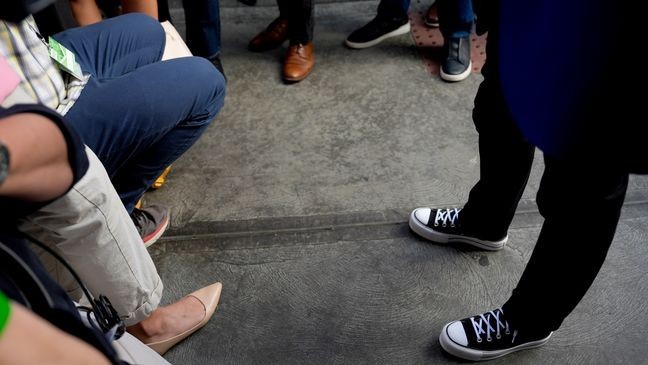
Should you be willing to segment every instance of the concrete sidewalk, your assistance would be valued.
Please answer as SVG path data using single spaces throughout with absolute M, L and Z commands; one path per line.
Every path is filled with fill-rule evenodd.
M 146 200 L 170 205 L 173 210 L 173 229 L 150 249 L 166 285 L 165 300 L 169 302 L 213 281 L 223 281 L 223 297 L 215 318 L 202 330 L 168 353 L 167 358 L 175 364 L 268 363 L 454 363 L 458 361 L 441 353 L 437 337 L 444 323 L 500 306 L 509 296 L 530 254 L 542 222 L 534 202 L 542 166 L 539 157 L 513 224 L 510 243 L 503 251 L 492 253 L 424 242 L 409 232 L 406 222 L 412 207 L 462 205 L 478 176 L 477 135 L 471 121 L 472 100 L 482 76 L 474 75 L 464 82 L 450 85 L 428 74 L 409 35 L 391 39 L 374 48 L 360 51 L 345 49 L 341 43 L 350 32 L 374 16 L 376 1 L 318 4 L 315 34 L 316 68 L 311 76 L 295 86 L 280 82 L 280 59 L 286 48 L 261 54 L 247 52 L 247 42 L 278 14 L 275 7 L 223 7 L 223 63 L 229 80 L 226 107 L 198 144 L 175 164 L 165 188 L 147 195 Z M 530 364 L 535 363 L 648 363 L 648 264 L 648 178 L 633 176 L 622 218 L 609 258 L 587 296 L 545 347 L 516 354 L 492 363 Z M 424 9 L 426 5 L 415 1 L 412 6 Z M 566 209 L 579 210 L 565 201 Z

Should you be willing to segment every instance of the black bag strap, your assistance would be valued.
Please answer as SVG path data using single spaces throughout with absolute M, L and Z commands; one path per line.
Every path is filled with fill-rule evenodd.
M 114 348 L 101 332 L 84 324 L 75 305 L 60 286 L 51 279 L 40 262 L 29 248 L 24 240 L 0 233 L 0 284 L 0 288 L 6 296 L 26 307 L 61 330 L 80 339 L 94 347 L 101 352 L 115 365 L 125 365 L 126 363 L 120 360 Z

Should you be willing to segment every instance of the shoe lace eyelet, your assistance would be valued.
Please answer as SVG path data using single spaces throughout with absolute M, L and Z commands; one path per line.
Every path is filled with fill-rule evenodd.
M 501 335 L 499 334 L 497 334 L 496 337 L 498 340 L 501 339 Z
M 505 335 L 510 335 L 510 331 L 507 330 L 505 333 L 507 334 Z
M 482 342 L 482 339 L 481 338 L 477 338 L 477 342 L 480 343 Z
M 436 227 L 438 227 L 439 224 L 435 222 L 434 225 Z
M 448 226 L 444 223 L 442 226 L 443 227 L 444 227 Z
M 487 337 L 487 342 L 491 342 L 492 341 L 492 337 Z
M 451 224 L 451 228 L 455 228 L 455 224 Z

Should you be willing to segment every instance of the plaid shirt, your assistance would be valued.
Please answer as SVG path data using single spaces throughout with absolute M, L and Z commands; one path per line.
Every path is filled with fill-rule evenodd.
M 0 20 L 0 53 L 22 80 L 18 87 L 32 97 L 34 102 L 43 104 L 63 115 L 67 113 L 79 96 L 83 88 L 89 79 L 89 75 L 84 75 L 83 80 L 79 80 L 59 70 L 50 57 L 48 48 L 36 33 L 37 28 L 31 16 L 18 24 L 8 23 Z

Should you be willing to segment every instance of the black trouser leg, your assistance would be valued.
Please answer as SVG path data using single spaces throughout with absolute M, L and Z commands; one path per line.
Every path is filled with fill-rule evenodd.
M 480 180 L 472 189 L 468 200 L 461 214 L 461 223 L 466 233 L 484 239 L 498 240 L 505 236 L 526 185 L 532 165 L 535 148 L 525 140 L 508 111 L 503 98 L 496 61 L 497 50 L 489 43 L 488 53 L 489 59 L 483 69 L 484 80 L 481 84 L 476 97 L 473 118 L 476 128 L 479 133 Z
M 302 0 L 298 1 L 290 0 L 278 0 L 278 4 L 280 12 L 280 17 L 284 18 L 288 20 L 288 36 L 291 44 L 305 44 L 309 42 L 313 39 L 313 31 L 314 23 L 313 10 L 314 12 L 313 0 Z
M 157 0 L 158 6 L 158 18 L 160 22 L 168 21 L 172 21 L 168 4 L 168 0 Z
M 567 162 L 545 157 L 545 169 L 537 199 L 540 212 L 545 219 L 537 244 L 521 278 L 511 297 L 504 306 L 504 312 L 514 325 L 537 332 L 555 331 L 586 293 L 602 266 L 615 233 L 628 182 L 628 174 L 600 163 L 583 161 Z
M 408 20 L 408 9 L 410 4 L 410 0 L 381 0 L 378 7 L 377 12 L 377 17 L 385 19 L 389 19 Z

